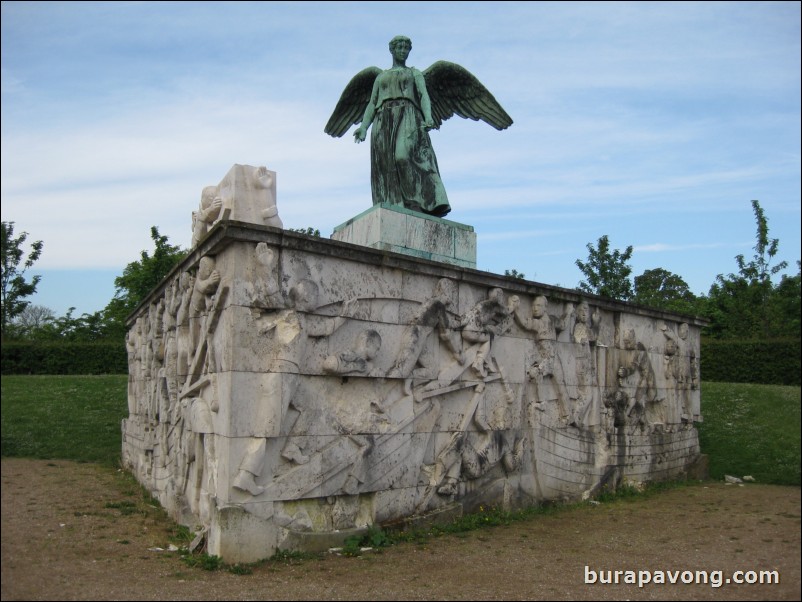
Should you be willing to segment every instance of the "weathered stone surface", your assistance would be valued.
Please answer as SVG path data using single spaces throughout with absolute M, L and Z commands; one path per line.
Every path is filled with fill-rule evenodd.
M 192 247 L 196 246 L 219 220 L 232 220 L 254 224 L 266 225 L 279 228 L 283 227 L 276 204 L 276 173 L 263 166 L 259 167 L 235 164 L 217 186 L 208 186 L 203 189 L 199 209 L 191 215 L 193 228 Z
M 476 236 L 473 227 L 406 209 L 397 205 L 379 204 L 335 228 L 332 239 L 355 244 L 469 268 L 476 268 Z
M 699 458 L 699 334 L 700 322 L 556 288 L 338 242 L 312 238 L 271 227 L 223 220 L 203 237 L 185 261 L 140 305 L 129 330 L 129 417 L 123 421 L 123 462 L 178 521 L 207 531 L 208 551 L 232 562 L 256 560 L 281 547 L 326 546 L 331 533 L 477 509 L 481 505 L 518 506 L 546 500 L 584 498 L 602 487 L 681 477 Z

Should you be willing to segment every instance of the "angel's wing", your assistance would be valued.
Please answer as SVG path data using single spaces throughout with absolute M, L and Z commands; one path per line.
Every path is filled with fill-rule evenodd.
M 383 71 L 379 68 L 374 66 L 363 70 L 353 77 L 344 90 L 328 122 L 324 128 L 324 132 L 334 137 L 342 137 L 351 126 L 360 122 L 369 103 L 374 82 L 377 76 Z
M 445 61 L 437 61 L 427 69 L 423 73 L 432 106 L 432 115 L 435 129 L 455 114 L 468 119 L 484 121 L 498 130 L 507 129 L 513 122 L 511 118 L 479 80 L 464 68 L 457 64 Z

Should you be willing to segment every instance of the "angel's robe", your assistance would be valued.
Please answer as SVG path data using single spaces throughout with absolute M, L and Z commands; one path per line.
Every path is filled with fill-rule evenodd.
M 436 158 L 421 110 L 421 93 L 415 81 L 423 82 L 422 76 L 413 68 L 395 68 L 383 72 L 376 78 L 375 87 L 377 109 L 373 120 L 371 138 L 371 180 L 373 205 L 384 204 L 401 206 L 411 210 L 442 217 L 451 210 L 440 175 Z

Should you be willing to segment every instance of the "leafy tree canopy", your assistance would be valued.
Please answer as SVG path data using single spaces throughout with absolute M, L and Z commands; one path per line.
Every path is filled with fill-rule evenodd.
M 789 265 L 784 261 L 772 264 L 778 252 L 779 240 L 770 238 L 767 218 L 758 201 L 753 199 L 752 205 L 757 227 L 753 258 L 748 262 L 742 254 L 735 257 L 739 272 L 726 275 L 718 275 L 708 294 L 707 315 L 711 322 L 705 333 L 716 338 L 735 338 L 799 336 L 799 311 L 793 314 L 785 313 L 799 307 L 799 292 L 798 277 L 785 278 L 776 287 L 771 278 Z
M 697 313 L 698 307 L 698 301 L 696 297 L 690 290 L 687 284 L 680 276 L 661 268 L 657 268 L 645 271 L 634 279 L 634 295 L 632 299 L 636 303 L 655 308 L 682 313 L 693 314 Z
M 30 302 L 24 299 L 34 294 L 41 277 L 36 275 L 28 282 L 25 277 L 25 272 L 40 258 L 43 248 L 43 241 L 38 241 L 31 243 L 27 258 L 23 259 L 25 255 L 23 246 L 28 236 L 28 232 L 23 232 L 14 239 L 14 228 L 15 222 L 3 222 L 0 231 L 2 260 L 0 279 L 1 292 L 0 323 L 2 336 L 6 336 L 7 328 L 15 317 L 21 314 Z
M 598 239 L 595 249 L 591 243 L 586 244 L 589 253 L 587 261 L 576 260 L 576 264 L 585 276 L 585 280 L 579 282 L 579 289 L 585 292 L 619 300 L 628 300 L 632 295 L 632 284 L 630 277 L 632 269 L 629 264 L 633 251 L 633 246 L 628 246 L 623 253 L 616 249 L 611 252 L 608 235 L 604 235 Z
M 124 269 L 122 275 L 115 279 L 115 295 L 104 311 L 106 318 L 119 323 L 124 328 L 125 319 L 147 295 L 151 290 L 157 286 L 176 264 L 186 257 L 187 251 L 182 249 L 178 246 L 169 244 L 167 236 L 160 234 L 157 226 L 151 226 L 151 235 L 155 248 L 151 255 L 147 250 L 141 251 L 140 260 L 129 263 Z
M 311 227 L 305 228 L 289 228 L 288 231 L 304 234 L 310 236 L 317 237 L 321 236 L 319 229 Z

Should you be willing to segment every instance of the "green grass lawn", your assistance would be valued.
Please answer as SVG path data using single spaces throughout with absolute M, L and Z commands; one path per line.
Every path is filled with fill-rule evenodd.
M 1 380 L 2 440 L 2 455 L 51 459 L 55 458 L 118 465 L 121 452 L 121 420 L 128 416 L 127 397 L 127 375 L 86 376 L 4 375 Z
M 758 482 L 800 486 L 800 387 L 702 382 L 702 423 L 698 425 L 702 452 L 709 455 L 711 478 L 720 479 L 726 474 L 740 477 L 751 474 Z
M 126 388 L 127 375 L 95 376 L 8 376 L 2 377 L 2 455 L 41 458 L 57 458 L 100 463 L 114 466 L 119 463 L 121 444 L 120 422 L 127 416 Z M 711 477 L 720 479 L 726 474 L 737 476 L 752 475 L 758 482 L 800 486 L 800 387 L 702 382 L 702 411 L 705 421 L 699 425 L 701 450 L 709 456 Z

